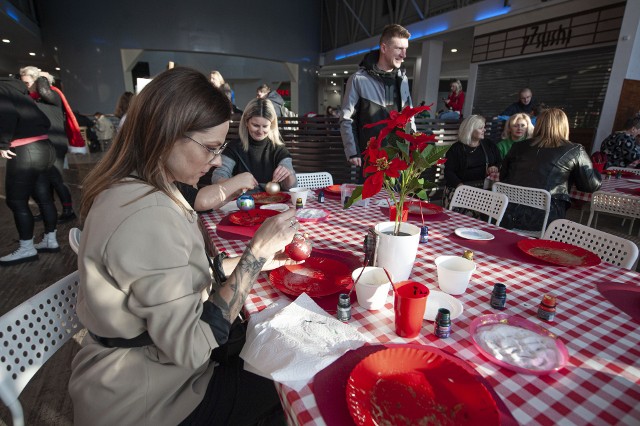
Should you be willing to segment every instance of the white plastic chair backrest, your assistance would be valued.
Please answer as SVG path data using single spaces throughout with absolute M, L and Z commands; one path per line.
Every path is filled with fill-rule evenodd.
M 23 411 L 18 397 L 35 374 L 56 351 L 82 328 L 76 314 L 76 308 L 79 274 L 75 271 L 8 312 L 0 318 L 0 397 L 11 412 L 14 426 L 24 425 Z
M 296 173 L 297 182 L 297 186 L 299 187 L 311 189 L 324 188 L 333 185 L 333 180 L 332 175 L 328 172 L 315 172 L 311 173 Z
M 546 228 L 550 210 L 551 198 L 551 194 L 547 191 L 543 189 L 518 186 L 500 182 L 495 182 L 492 189 L 495 192 L 505 194 L 508 198 L 508 202 L 527 206 L 539 209 L 545 211 L 545 214 L 542 227 L 540 231 L 539 237 L 542 237 Z
M 611 166 L 606 169 L 606 171 L 618 171 L 629 172 L 638 175 L 640 175 L 640 169 Z
M 71 249 L 77 254 L 79 250 L 81 231 L 79 228 L 73 227 L 69 232 L 69 241 Z
M 597 191 L 592 195 L 591 210 L 591 214 L 587 226 L 589 226 L 594 212 L 604 212 L 629 217 L 640 218 L 640 197 L 634 197 L 634 196 L 617 193 L 612 193 L 601 191 Z
M 460 185 L 455 191 L 449 207 L 450 211 L 456 208 L 463 208 L 473 210 L 484 214 L 488 216 L 488 221 L 490 224 L 492 218 L 496 220 L 496 225 L 499 226 L 505 211 L 508 204 L 508 199 L 506 195 L 465 185 Z
M 596 254 L 604 261 L 623 268 L 629 269 L 633 268 L 639 253 L 637 245 L 631 241 L 566 219 L 557 219 L 550 224 L 544 235 L 544 239 L 564 242 L 578 246 L 588 250 Z

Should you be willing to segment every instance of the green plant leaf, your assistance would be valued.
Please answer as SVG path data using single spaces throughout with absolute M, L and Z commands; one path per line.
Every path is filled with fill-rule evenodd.
M 362 194 L 363 186 L 357 186 L 354 190 L 349 198 L 343 208 L 346 209 L 350 207 L 355 203 L 362 200 Z

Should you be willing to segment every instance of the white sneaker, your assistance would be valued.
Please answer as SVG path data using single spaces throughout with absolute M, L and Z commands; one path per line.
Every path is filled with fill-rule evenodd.
M 33 239 L 29 240 L 20 240 L 20 245 L 18 249 L 12 253 L 8 255 L 4 256 L 0 258 L 0 266 L 8 266 L 17 264 L 27 262 L 38 260 L 38 253 L 33 244 Z
M 46 252 L 50 253 L 55 252 L 59 252 L 60 248 L 56 238 L 56 234 L 57 230 L 49 233 L 44 234 L 44 236 L 41 242 L 34 244 L 35 249 L 39 252 Z

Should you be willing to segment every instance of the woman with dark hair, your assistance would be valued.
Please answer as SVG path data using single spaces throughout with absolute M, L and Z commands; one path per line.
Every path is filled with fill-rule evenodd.
M 77 313 L 88 332 L 73 362 L 69 388 L 74 407 L 74 422 L 79 425 L 183 424 L 188 425 L 228 424 L 241 425 L 284 418 L 273 382 L 245 371 L 238 355 L 244 336 L 238 316 L 260 271 L 291 263 L 278 253 L 291 241 L 299 225 L 291 209 L 264 222 L 240 257 L 231 258 L 221 253 L 211 258 L 211 242 L 201 234 L 197 215 L 178 191 L 174 181 L 193 185 L 212 167 L 219 166 L 231 114 L 230 102 L 222 92 L 211 85 L 205 75 L 187 68 L 174 68 L 161 73 L 144 88 L 130 107 L 127 120 L 111 148 L 84 181 L 81 215 L 85 220 L 78 256 L 80 279 Z
M 615 132 L 608 136 L 601 144 L 600 152 L 606 154 L 607 161 L 605 167 L 606 168 L 613 166 L 618 167 L 636 167 L 640 162 L 640 112 L 634 116 L 630 118 L 625 122 L 623 130 Z
M 297 182 L 291 156 L 284 144 L 279 133 L 277 117 L 273 104 L 267 99 L 255 98 L 248 103 L 243 113 L 239 126 L 239 139 L 231 141 L 226 151 L 222 156 L 222 165 L 213 171 L 212 178 L 212 183 L 221 183 L 238 174 L 245 172 L 251 173 L 263 188 L 268 181 L 279 182 L 284 190 L 295 187 Z
M 569 123 L 566 115 L 561 109 L 551 108 L 542 112 L 538 117 L 532 139 L 514 144 L 503 160 L 501 171 L 501 181 L 513 185 L 544 189 L 550 192 L 552 197 L 548 223 L 565 216 L 570 203 L 569 192 L 573 183 L 579 191 L 592 193 L 600 188 L 602 176 L 594 169 L 590 158 L 583 146 L 569 141 Z M 543 212 L 539 209 L 511 203 L 510 202 L 500 225 L 508 229 L 539 230 L 543 222 Z
M 40 111 L 31 97 L 25 84 L 16 79 L 0 77 L 0 157 L 6 159 L 5 192 L 7 205 L 12 211 L 19 237 L 19 248 L 8 255 L 0 257 L 0 266 L 7 266 L 38 259 L 38 251 L 60 251 L 51 248 L 56 238 L 57 212 L 51 194 L 47 173 L 55 161 L 55 150 L 48 136 L 50 122 L 44 113 Z M 35 199 L 42 214 L 45 227 L 45 237 L 43 241 L 34 245 L 33 237 L 34 229 L 34 219 L 28 203 L 31 196 Z
M 114 116 L 120 119 L 120 121 L 118 125 L 118 129 L 121 128 L 132 99 L 134 96 L 133 92 L 126 91 L 118 99 L 114 113 Z

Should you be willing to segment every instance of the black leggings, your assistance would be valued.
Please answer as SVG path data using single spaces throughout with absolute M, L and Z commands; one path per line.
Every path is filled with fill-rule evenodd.
M 48 178 L 52 187 L 59 198 L 63 208 L 72 208 L 72 199 L 70 190 L 63 180 L 63 171 L 64 159 L 68 149 L 65 141 L 64 147 L 54 143 L 56 155 L 54 166 L 49 169 Z
M 53 166 L 55 159 L 55 152 L 53 146 L 49 140 L 41 140 L 10 149 L 17 155 L 6 161 L 6 174 L 5 183 L 6 203 L 13 213 L 20 240 L 29 240 L 33 238 L 34 222 L 32 213 L 28 205 L 29 197 L 33 196 L 37 203 L 42 214 L 46 233 L 52 232 L 56 229 L 57 221 L 57 212 L 51 196 L 50 186 L 47 174 Z

